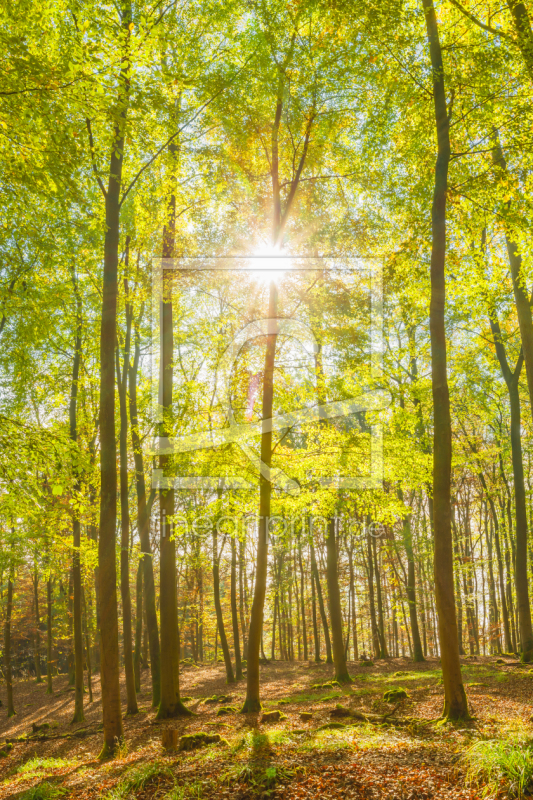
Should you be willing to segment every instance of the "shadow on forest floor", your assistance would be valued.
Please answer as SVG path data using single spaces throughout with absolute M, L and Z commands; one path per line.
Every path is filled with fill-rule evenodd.
M 98 800 L 121 800 L 130 797 L 182 800 L 189 798 L 230 798 L 240 800 L 255 798 L 379 798 L 384 800 L 478 798 L 481 790 L 467 787 L 461 753 L 481 754 L 469 769 L 474 773 L 483 759 L 495 757 L 486 740 L 502 741 L 501 752 L 505 754 L 512 739 L 515 752 L 528 747 L 533 733 L 529 720 L 533 674 L 526 668 L 497 663 L 495 658 L 464 659 L 464 679 L 475 720 L 471 725 L 436 725 L 443 703 L 440 666 L 436 658 L 417 665 L 405 659 L 379 660 L 372 667 L 353 662 L 348 666 L 355 681 L 349 686 L 331 685 L 332 666 L 303 662 L 272 662 L 261 667 L 261 693 L 265 711 L 280 710 L 280 719 L 267 725 L 258 714 L 238 714 L 245 695 L 245 681 L 227 686 L 223 664 L 182 667 L 181 690 L 197 713 L 191 718 L 157 722 L 151 705 L 149 672 L 144 671 L 137 716 L 124 718 L 125 744 L 118 758 L 102 764 L 96 760 L 101 746 L 100 686 L 97 676 L 93 685 L 95 703 L 85 706 L 86 722 L 71 726 L 74 699 L 64 675 L 54 679 L 54 695 L 47 696 L 45 686 L 26 680 L 14 684 L 15 718 L 0 717 L 0 737 L 15 739 L 32 733 L 32 723 L 49 723 L 44 741 L 20 740 L 0 760 L 0 798 Z M 162 730 L 175 728 L 178 736 L 201 732 L 220 734 L 222 741 L 191 752 L 163 751 L 161 743 Z M 384 692 L 403 688 L 408 696 L 394 708 L 383 698 Z M 221 702 L 203 703 L 203 699 L 224 694 L 227 714 L 217 717 Z M 359 717 L 337 718 L 333 712 L 339 704 Z M 375 721 L 389 714 L 384 724 Z

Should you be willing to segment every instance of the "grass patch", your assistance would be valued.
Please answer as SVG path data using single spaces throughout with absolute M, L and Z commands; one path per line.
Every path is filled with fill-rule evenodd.
M 466 766 L 468 782 L 481 787 L 483 797 L 491 794 L 496 795 L 500 790 L 505 789 L 510 797 L 522 798 L 526 790 L 533 785 L 533 740 L 515 734 L 503 739 L 484 740 L 477 742 L 468 749 L 462 758 Z
M 33 758 L 17 768 L 17 774 L 26 776 L 43 774 L 67 767 L 73 764 L 71 760 L 56 758 Z
M 22 794 L 20 800 L 55 800 L 65 794 L 65 789 L 45 781 L 42 783 L 29 789 Z
M 152 782 L 158 781 L 162 778 L 170 779 L 174 781 L 174 776 L 169 768 L 157 761 L 153 761 L 141 765 L 128 770 L 118 783 L 106 796 L 106 800 L 124 800 L 130 797 L 134 797 L 144 789 L 146 785 Z

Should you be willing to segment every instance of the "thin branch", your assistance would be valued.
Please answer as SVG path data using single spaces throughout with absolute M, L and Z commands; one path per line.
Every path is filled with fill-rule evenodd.
M 501 30 L 494 28 L 490 25 L 486 25 L 479 20 L 472 14 L 457 0 L 449 0 L 450 3 L 460 10 L 462 14 L 472 21 L 476 25 L 482 29 L 506 39 L 516 45 L 516 43 L 512 36 Z
M 86 124 L 89 136 L 90 149 L 91 153 L 91 160 L 93 171 L 97 180 L 99 186 L 105 199 L 107 195 L 103 183 L 98 171 L 95 160 L 95 151 L 91 123 L 90 119 L 87 116 L 86 120 Z

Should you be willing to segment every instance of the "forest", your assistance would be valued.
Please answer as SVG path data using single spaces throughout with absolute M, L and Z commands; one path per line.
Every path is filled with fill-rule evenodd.
M 533 797 L 533 633 L 530 590 L 533 573 L 533 33 L 529 3 L 518 0 L 132 0 L 6 0 L 0 6 L 0 621 L 0 799 L 56 800 L 337 798 L 407 800 Z

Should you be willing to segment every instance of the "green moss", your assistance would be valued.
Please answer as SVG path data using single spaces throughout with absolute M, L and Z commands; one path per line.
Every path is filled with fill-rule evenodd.
M 217 716 L 221 716 L 233 714 L 237 713 L 237 709 L 235 707 L 229 706 L 223 706 L 217 710 Z
M 185 735 L 180 738 L 179 747 L 179 751 L 189 751 L 201 748 L 211 744 L 227 744 L 229 743 L 218 734 L 214 734 L 202 732 Z
M 409 698 L 409 695 L 405 689 L 399 687 L 388 690 L 384 693 L 383 698 L 386 702 L 390 703 L 394 703 L 399 701 L 405 699 Z

